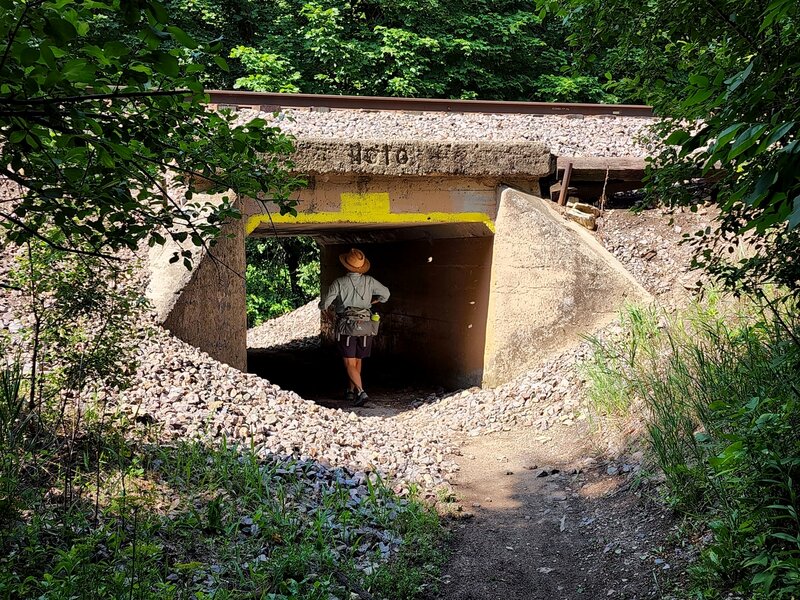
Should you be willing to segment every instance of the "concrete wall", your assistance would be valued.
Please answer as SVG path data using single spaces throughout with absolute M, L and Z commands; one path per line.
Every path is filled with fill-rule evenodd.
M 148 296 L 164 326 L 184 341 L 201 349 L 217 360 L 244 371 L 247 367 L 246 339 L 247 331 L 245 286 L 244 274 L 245 270 L 244 227 L 241 220 L 224 227 L 222 236 L 210 250 L 210 256 L 204 250 L 183 244 L 194 253 L 194 270 L 188 271 L 180 260 L 170 265 L 169 260 L 175 250 L 182 250 L 179 245 L 170 241 L 164 247 L 157 246 L 151 249 L 149 256 L 151 274 Z
M 589 333 L 610 322 L 624 302 L 648 300 L 650 296 L 609 252 L 588 232 L 576 224 L 565 220 L 546 200 L 506 187 L 502 192 L 498 211 L 491 282 L 491 299 L 488 307 L 484 383 L 491 386 L 499 384 L 535 366 L 549 356 L 578 341 L 581 335 Z
M 281 215 L 274 205 L 249 200 L 244 205 L 248 235 L 302 235 L 319 233 L 334 229 L 374 227 L 415 227 L 428 224 L 485 223 L 490 229 L 496 213 L 498 180 L 451 177 L 399 177 L 336 175 L 308 178 L 308 186 L 297 193 L 297 216 Z M 538 192 L 538 180 L 518 182 L 526 190 Z
M 359 174 L 399 177 L 420 176 L 460 176 L 476 178 L 486 177 L 499 178 L 518 177 L 537 180 L 553 172 L 555 160 L 546 145 L 540 142 L 521 141 L 513 142 L 438 140 L 391 140 L 359 139 L 345 140 L 325 138 L 300 138 L 295 143 L 296 151 L 292 158 L 295 171 L 306 175 Z
M 372 263 L 370 274 L 390 289 L 392 296 L 387 304 L 377 306 L 382 318 L 381 332 L 376 341 L 375 356 L 390 355 L 409 370 L 409 379 L 418 379 L 417 375 L 424 375 L 432 382 L 450 388 L 466 387 L 479 384 L 482 378 L 485 337 L 485 315 L 488 307 L 492 249 L 492 237 L 478 237 L 463 239 L 438 239 L 359 245 Z M 324 292 L 331 281 L 345 272 L 338 260 L 338 255 L 349 250 L 350 245 L 324 245 L 321 254 L 321 285 Z

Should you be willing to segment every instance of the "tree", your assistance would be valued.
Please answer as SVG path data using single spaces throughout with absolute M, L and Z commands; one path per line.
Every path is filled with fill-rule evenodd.
M 613 97 L 601 89 L 596 69 L 577 78 L 564 71 L 571 61 L 569 50 L 563 47 L 564 31 L 559 21 L 544 22 L 528 1 L 516 0 L 465 2 L 461 0 L 285 0 L 267 3 L 255 0 L 169 0 L 169 4 L 182 19 L 181 26 L 188 31 L 207 32 L 213 27 L 220 32 L 225 50 L 235 59 L 228 75 L 212 67 L 208 74 L 216 84 L 258 91 L 299 91 L 309 93 L 531 100 L 611 101 Z
M 248 238 L 246 242 L 247 262 L 246 278 L 247 288 L 247 313 L 249 326 L 256 326 L 268 319 L 274 318 L 300 307 L 319 295 L 319 248 L 313 239 L 305 236 L 285 237 Z
M 202 62 L 212 60 L 224 71 L 228 66 L 220 56 L 221 42 L 201 42 L 170 22 L 168 11 L 155 0 L 105 0 L 86 2 L 71 0 L 2 0 L 0 10 L 0 174 L 14 184 L 16 195 L 0 204 L 0 220 L 10 240 L 19 243 L 36 238 L 73 252 L 104 255 L 149 239 L 151 244 L 164 242 L 164 230 L 180 241 L 190 238 L 197 246 L 217 236 L 224 221 L 237 216 L 233 201 L 239 193 L 259 198 L 268 195 L 290 211 L 289 193 L 299 182 L 287 174 L 285 156 L 293 148 L 290 140 L 258 118 L 240 125 L 234 115 L 208 111 L 200 78 L 206 70 Z M 194 196 L 200 185 L 207 192 L 234 192 L 217 206 L 195 201 Z M 166 184 L 170 172 L 183 179 L 188 187 L 177 192 Z M 189 264 L 191 253 L 186 251 L 183 260 Z
M 800 32 L 798 28 L 798 3 L 793 0 L 706 0 L 699 4 L 690 0 L 635 2 L 628 0 L 571 0 L 564 2 L 540 1 L 539 6 L 559 15 L 573 32 L 569 39 L 585 60 L 595 60 L 604 48 L 612 48 L 601 61 L 616 72 L 626 74 L 615 83 L 614 91 L 624 97 L 633 95 L 653 104 L 657 113 L 666 118 L 657 131 L 663 145 L 650 170 L 649 187 L 661 198 L 674 205 L 692 202 L 691 194 L 686 183 L 699 178 L 710 178 L 721 212 L 718 227 L 700 235 L 698 261 L 733 289 L 757 289 L 766 281 L 786 285 L 797 294 L 800 288 L 800 104 L 796 101 L 800 92 Z M 734 257 L 737 243 L 749 242 L 749 254 L 744 258 Z

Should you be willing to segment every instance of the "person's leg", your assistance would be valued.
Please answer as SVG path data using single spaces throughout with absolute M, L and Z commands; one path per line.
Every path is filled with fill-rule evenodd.
M 347 357 L 343 357 L 343 362 L 346 372 L 348 376 L 348 391 L 355 391 L 355 384 L 351 376 L 350 377 L 350 372 L 348 368 L 348 361 L 355 360 Z
M 355 338 L 344 336 L 340 336 L 337 340 L 337 346 L 343 359 L 343 364 L 348 377 L 348 383 L 345 394 L 345 401 L 353 401 L 358 391 L 357 386 L 360 386 L 360 380 L 356 380 L 352 375 L 354 368 L 350 365 L 354 360 L 358 349 Z
M 371 336 L 367 336 L 359 340 L 356 355 L 356 369 L 358 373 L 359 379 L 362 383 L 356 390 L 355 405 L 357 406 L 361 406 L 366 403 L 369 398 L 363 387 L 363 382 L 361 376 L 363 361 L 363 359 L 370 356 L 373 338 Z
M 345 357 L 344 362 L 348 377 L 350 381 L 351 389 L 355 389 L 355 391 L 363 390 L 360 372 L 360 359 Z

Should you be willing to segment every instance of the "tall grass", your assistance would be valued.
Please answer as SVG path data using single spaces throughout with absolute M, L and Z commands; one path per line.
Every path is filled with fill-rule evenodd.
M 798 517 L 800 485 L 800 324 L 796 303 L 748 300 L 724 301 L 713 295 L 675 316 L 656 309 L 627 308 L 622 318 L 623 334 L 616 340 L 593 339 L 594 356 L 586 366 L 591 398 L 602 411 L 618 413 L 642 409 L 647 421 L 648 440 L 656 461 L 664 473 L 674 506 L 711 530 L 713 541 L 705 548 L 694 572 L 697 597 L 715 598 L 721 589 L 732 589 L 760 598 L 795 598 L 800 592 L 800 521 Z

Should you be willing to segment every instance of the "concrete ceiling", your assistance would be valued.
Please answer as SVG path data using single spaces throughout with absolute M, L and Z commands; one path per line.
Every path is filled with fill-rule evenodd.
M 494 234 L 482 223 L 453 223 L 425 225 L 421 224 L 369 224 L 347 223 L 325 223 L 321 224 L 281 224 L 274 229 L 259 227 L 249 237 L 284 237 L 304 235 L 313 237 L 322 244 L 355 243 L 382 243 L 431 239 L 488 237 Z

